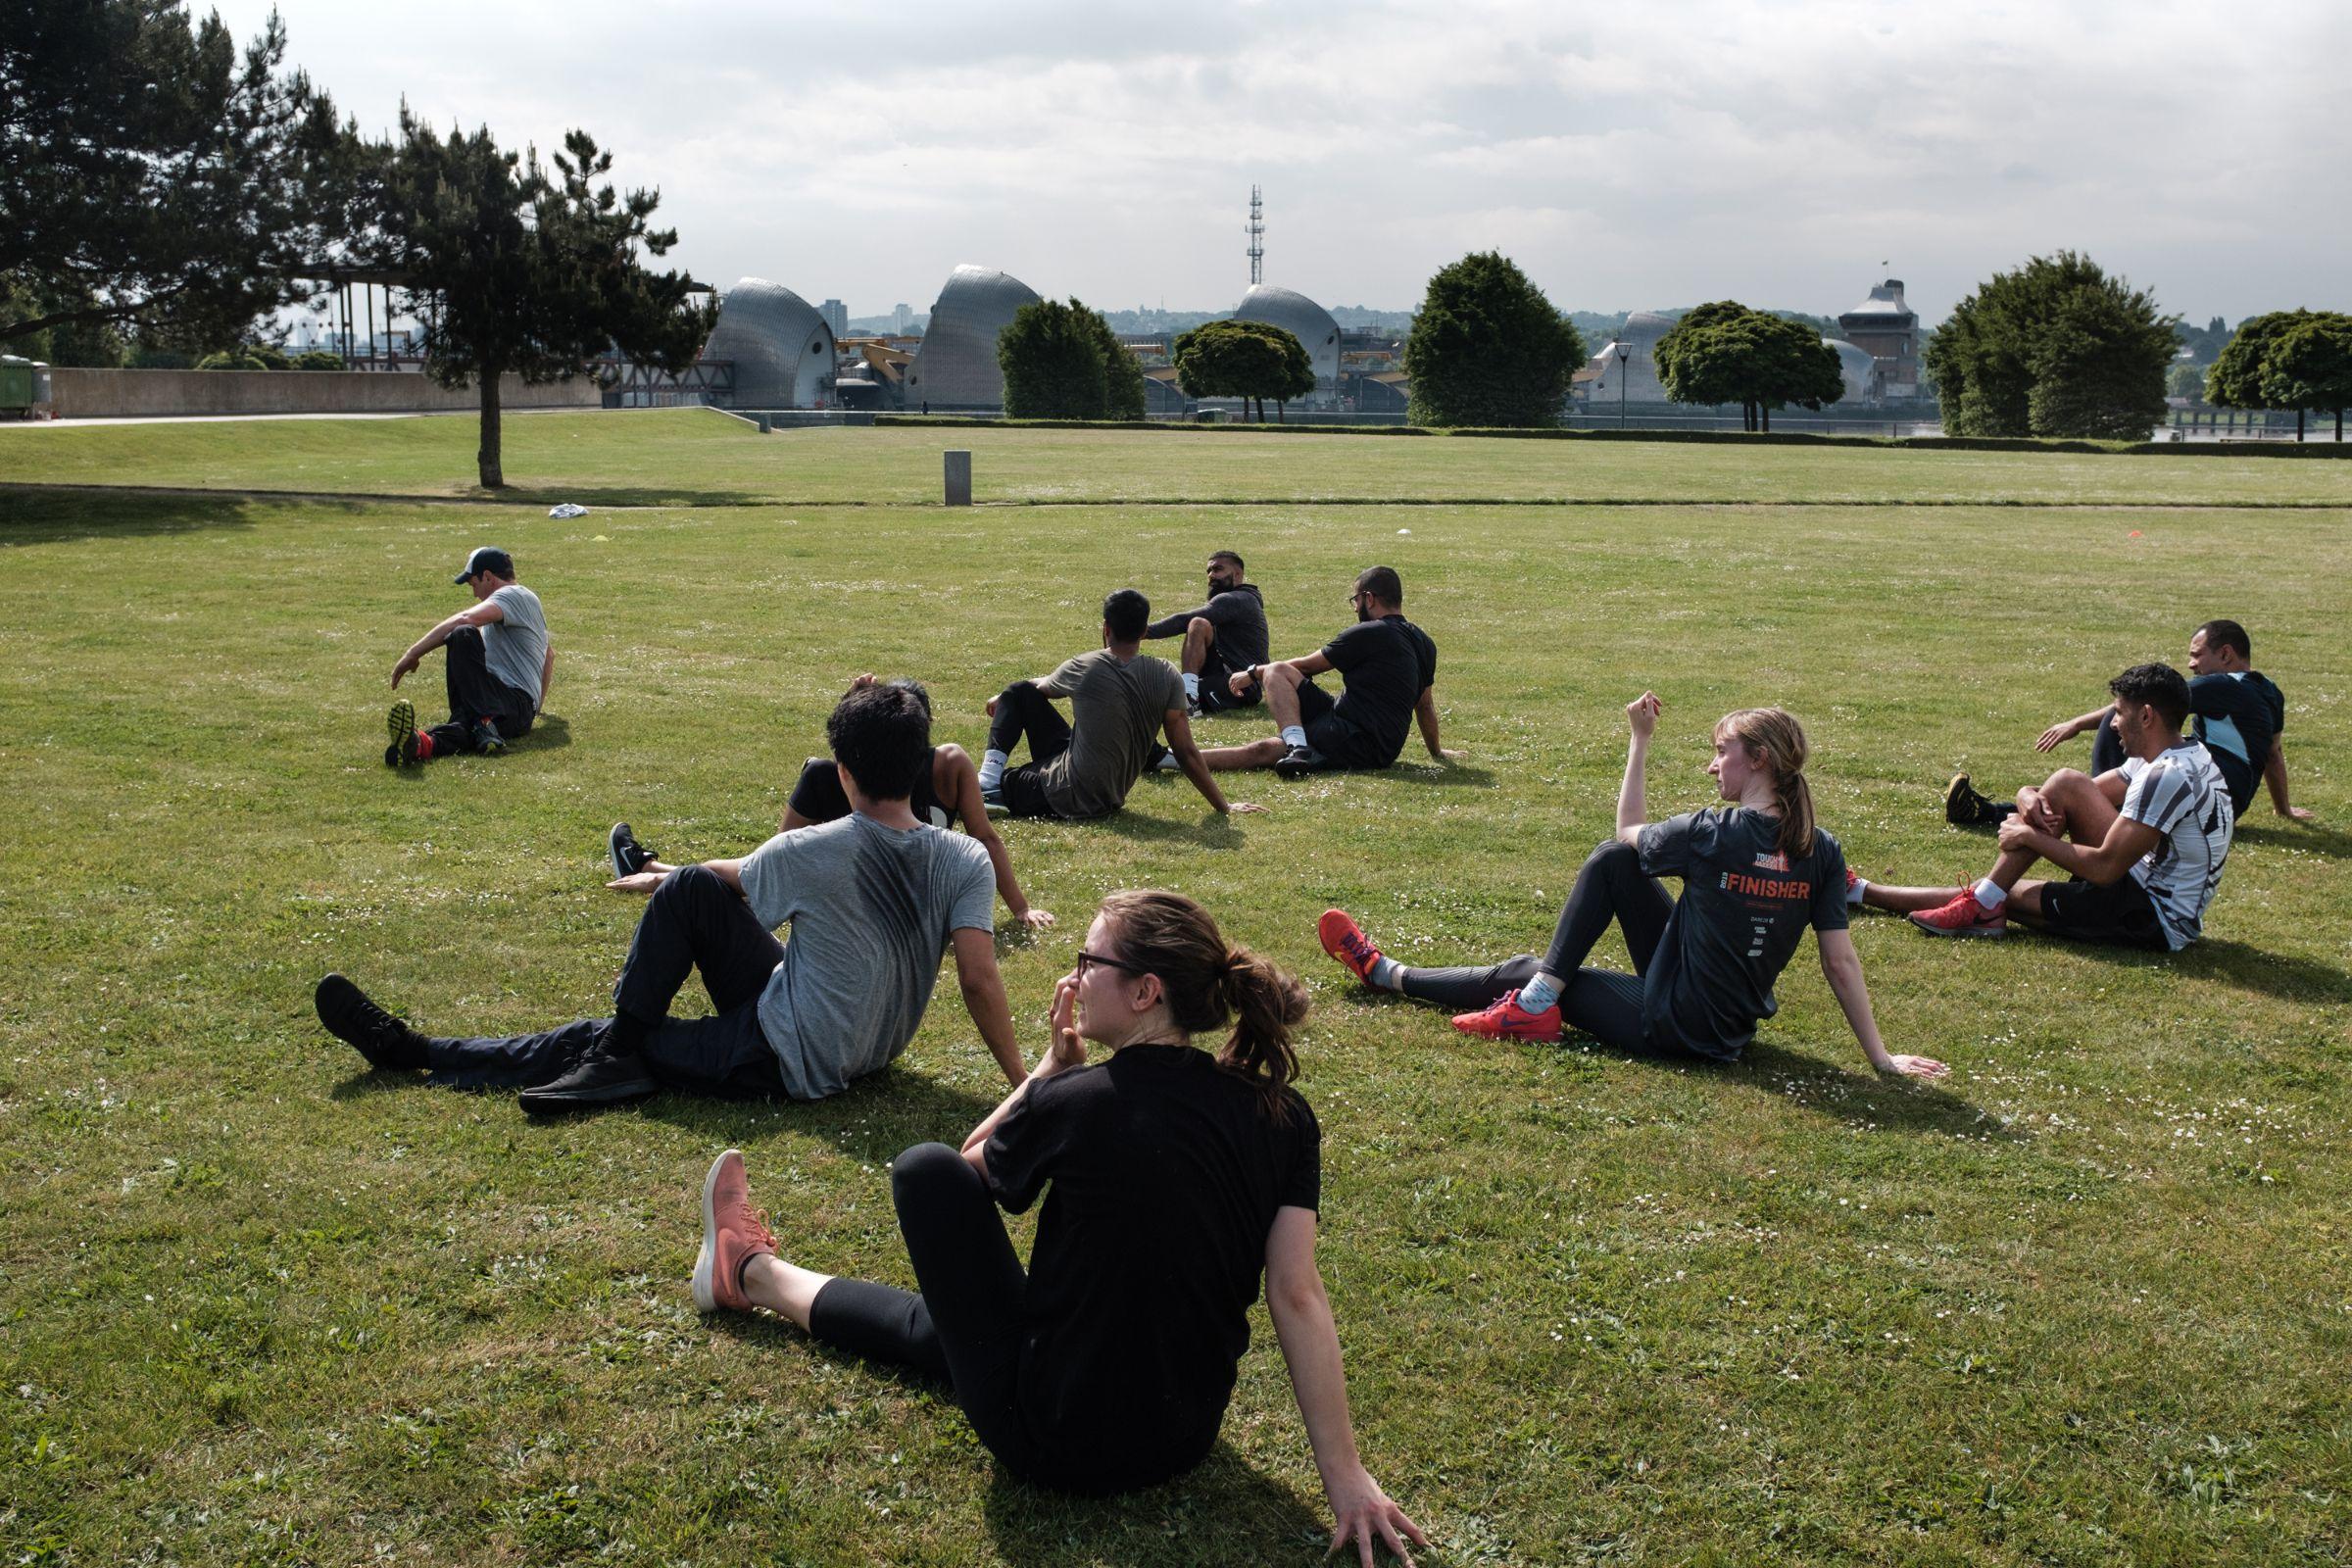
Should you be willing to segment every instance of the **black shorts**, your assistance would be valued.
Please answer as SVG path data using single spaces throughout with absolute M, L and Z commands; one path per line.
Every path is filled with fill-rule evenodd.
M 1246 697 L 1234 697 L 1229 684 L 1232 676 L 1240 671 L 1224 662 L 1216 647 L 1211 645 L 1199 677 L 1199 706 L 1206 712 L 1233 710 L 1259 706 L 1263 699 L 1262 686 L 1254 683 L 1248 687 Z
M 1335 770 L 1384 769 L 1396 760 L 1395 751 L 1382 756 L 1383 749 L 1377 740 L 1338 710 L 1335 700 L 1310 679 L 1301 681 L 1298 688 L 1301 724 L 1306 732 L 1309 746 L 1324 759 L 1324 767 Z
M 1041 775 L 1042 763 L 1028 762 L 1008 769 L 1001 776 L 1000 797 L 1009 814 L 1016 817 L 1051 818 L 1058 816 L 1048 797 Z
M 2138 880 L 2127 875 L 2106 886 L 2079 878 L 2044 885 L 2040 891 L 2041 924 L 2048 933 L 2073 940 L 2168 952 L 2172 949 L 2153 900 Z

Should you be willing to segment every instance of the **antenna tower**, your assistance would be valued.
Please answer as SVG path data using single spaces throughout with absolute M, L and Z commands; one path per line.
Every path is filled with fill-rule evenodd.
M 1249 221 L 1246 230 L 1250 241 L 1247 252 L 1250 264 L 1250 282 L 1254 287 L 1262 282 L 1263 236 L 1265 228 L 1260 188 L 1253 183 L 1250 197 Z

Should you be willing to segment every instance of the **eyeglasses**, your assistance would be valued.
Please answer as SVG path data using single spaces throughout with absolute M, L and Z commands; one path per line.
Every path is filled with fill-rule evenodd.
M 1111 956 L 1082 950 L 1077 956 L 1076 973 L 1082 979 L 1090 965 L 1098 964 L 1109 967 L 1129 975 L 1140 976 L 1150 972 L 1141 967 Z

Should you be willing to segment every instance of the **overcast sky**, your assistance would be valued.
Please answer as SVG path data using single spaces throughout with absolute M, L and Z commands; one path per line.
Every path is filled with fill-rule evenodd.
M 810 4 L 684 0 L 410 0 L 389 10 L 337 0 L 277 0 L 299 63 L 370 131 L 390 127 L 402 97 L 436 123 L 487 124 L 506 142 L 552 148 L 576 124 L 615 151 L 624 182 L 659 186 L 678 262 L 707 282 L 757 274 L 862 315 L 928 306 L 954 265 L 974 262 L 1104 308 L 1228 309 L 1248 283 L 1242 227 L 1251 182 L 1266 192 L 1266 277 L 1329 304 L 1412 309 L 1432 270 L 1473 249 L 1511 255 L 1562 309 L 1636 310 L 1723 298 L 1834 315 L 1890 271 L 1930 322 L 1991 271 L 2059 248 L 2081 248 L 2194 321 L 2294 306 L 2352 308 L 2352 150 L 2342 108 L 2352 6 L 2288 0 L 2243 9 L 2213 4 L 1830 0 L 1776 4 L 1362 3 Z M 240 39 L 259 29 L 270 0 L 219 4 Z

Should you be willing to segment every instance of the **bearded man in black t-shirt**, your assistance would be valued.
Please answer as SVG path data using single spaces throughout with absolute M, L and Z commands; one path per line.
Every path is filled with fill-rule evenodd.
M 1230 678 L 1236 696 L 1251 685 L 1261 685 L 1280 735 L 1245 745 L 1203 751 L 1202 759 L 1213 771 L 1272 766 L 1285 779 L 1324 770 L 1385 768 L 1396 761 L 1416 722 L 1430 758 L 1444 763 L 1467 755 L 1442 746 L 1433 685 L 1438 653 L 1428 634 L 1403 616 L 1401 581 L 1393 567 L 1372 565 L 1359 574 L 1349 600 L 1358 619 L 1314 654 L 1238 671 Z M 1338 669 L 1345 685 L 1337 700 L 1313 683 L 1313 675 Z

